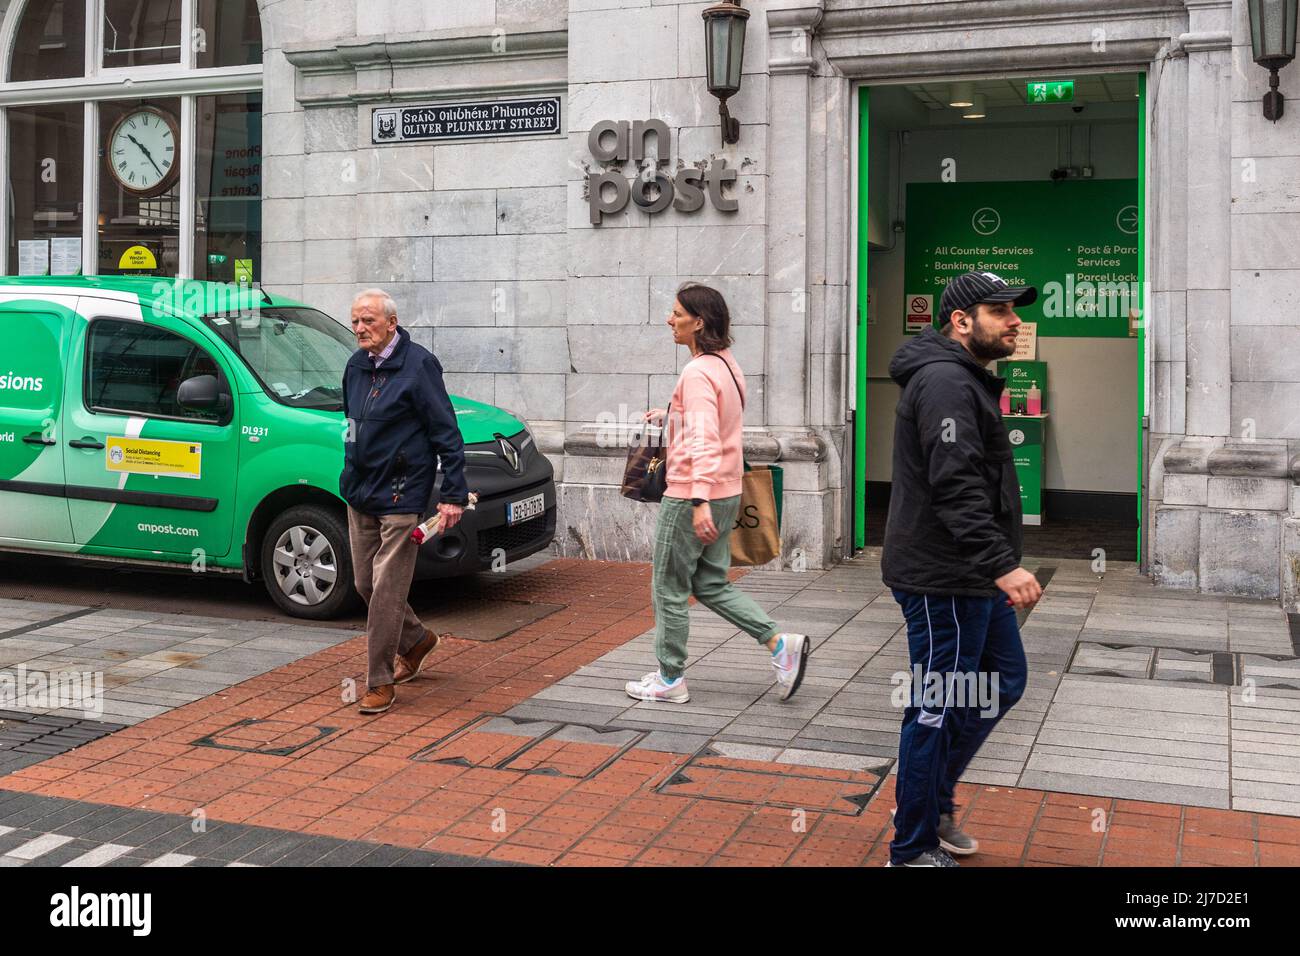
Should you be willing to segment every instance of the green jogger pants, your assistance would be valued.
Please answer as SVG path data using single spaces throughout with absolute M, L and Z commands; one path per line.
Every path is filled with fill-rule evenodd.
M 689 500 L 667 497 L 662 498 L 657 524 L 653 561 L 652 599 L 655 616 L 656 655 L 664 678 L 672 681 L 682 674 L 686 662 L 689 631 L 688 598 L 694 595 L 700 603 L 763 644 L 778 632 L 778 627 L 756 602 L 735 587 L 727 578 L 730 562 L 730 536 L 740 505 L 740 495 L 710 502 L 713 520 L 720 532 L 718 540 L 706 547 L 695 534 L 693 526 L 693 508 Z

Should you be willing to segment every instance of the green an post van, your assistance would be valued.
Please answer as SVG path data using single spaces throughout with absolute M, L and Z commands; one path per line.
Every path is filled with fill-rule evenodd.
M 278 607 L 299 618 L 324 619 L 337 615 L 355 598 L 344 505 L 338 494 L 345 430 L 341 390 L 343 367 L 357 346 L 348 328 L 312 307 L 250 288 L 184 280 L 116 277 L 0 278 L 0 550 L 64 554 L 81 558 L 240 574 L 248 581 L 261 580 Z M 527 424 L 511 411 L 451 396 L 466 449 L 466 481 L 480 500 L 455 529 L 422 545 L 415 578 L 449 577 L 501 566 L 547 547 L 554 536 L 556 495 L 551 464 L 537 448 Z

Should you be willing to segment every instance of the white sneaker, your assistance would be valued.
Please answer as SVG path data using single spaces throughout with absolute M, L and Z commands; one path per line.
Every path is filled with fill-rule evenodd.
M 638 681 L 628 681 L 625 686 L 626 693 L 632 698 L 651 701 L 664 701 L 676 703 L 684 703 L 689 701 L 690 697 L 684 677 L 680 677 L 671 683 L 665 681 L 659 672 L 655 671 L 648 674 Z
M 807 660 L 811 654 L 811 643 L 807 635 L 783 633 L 778 636 L 785 642 L 781 652 L 772 656 L 772 665 L 775 671 L 777 684 L 780 690 L 780 700 L 787 700 L 797 691 L 803 679 Z

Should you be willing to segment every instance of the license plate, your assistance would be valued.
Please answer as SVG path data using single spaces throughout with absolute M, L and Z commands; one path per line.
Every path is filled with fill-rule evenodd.
M 543 514 L 545 510 L 545 499 L 543 493 L 522 500 L 509 503 L 507 509 L 508 525 L 512 526 Z

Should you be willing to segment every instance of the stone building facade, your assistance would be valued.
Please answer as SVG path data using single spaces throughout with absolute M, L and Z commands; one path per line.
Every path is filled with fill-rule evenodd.
M 437 351 L 454 392 L 516 410 L 532 422 L 539 444 L 555 463 L 560 492 L 557 546 L 571 556 L 644 559 L 651 548 L 653 511 L 618 496 L 623 450 L 607 439 L 609 427 L 665 402 L 685 358 L 663 323 L 678 285 L 705 279 L 725 292 L 736 324 L 736 353 L 751 382 L 745 445 L 749 459 L 785 468 L 785 562 L 820 568 L 853 551 L 854 377 L 858 266 L 856 103 L 860 86 L 1067 71 L 1130 70 L 1147 76 L 1147 366 L 1143 562 L 1161 584 L 1279 599 L 1295 611 L 1300 593 L 1300 65 L 1280 74 L 1290 112 L 1275 124 L 1260 115 L 1269 75 L 1252 62 L 1245 0 L 750 0 L 743 83 L 730 108 L 742 125 L 738 144 L 722 145 L 715 100 L 705 87 L 703 1 L 682 0 L 267 0 L 262 3 L 263 283 L 342 317 L 359 286 L 387 286 L 416 338 Z M 391 106 L 483 102 L 558 96 L 562 126 L 556 135 L 375 144 L 372 113 Z M 630 180 L 649 166 L 672 175 L 692 167 L 735 171 L 723 193 L 737 208 L 647 213 L 634 204 L 591 223 L 587 176 L 615 168 Z M 666 123 L 672 144 L 662 163 L 595 159 L 587 135 L 599 120 Z

